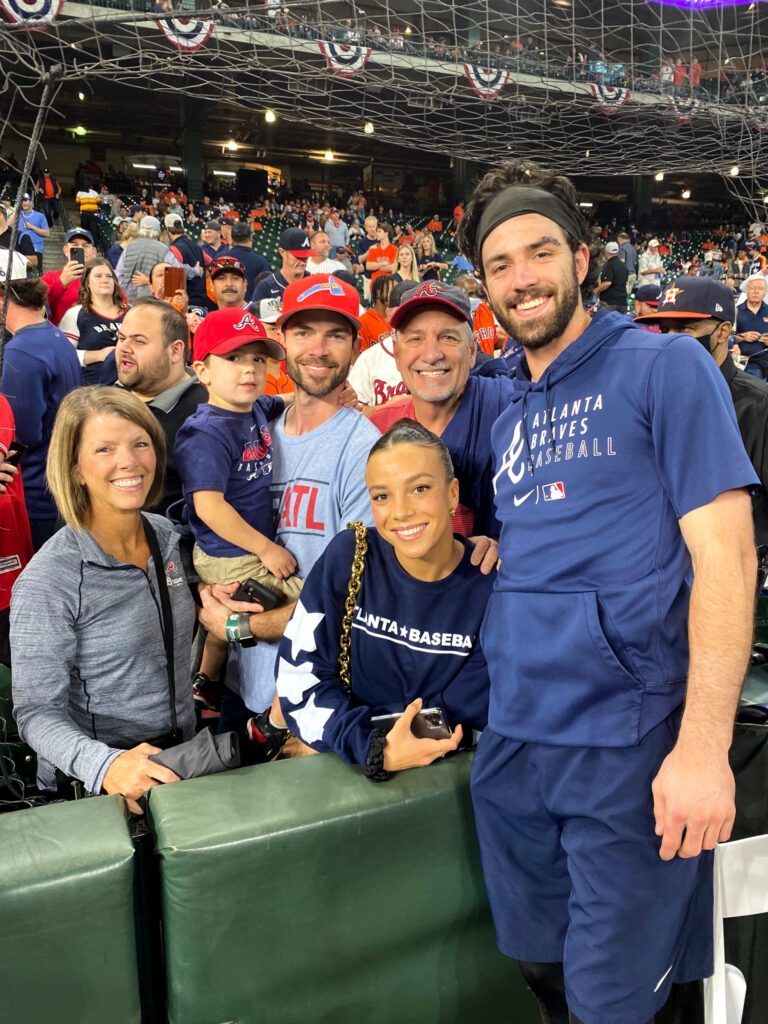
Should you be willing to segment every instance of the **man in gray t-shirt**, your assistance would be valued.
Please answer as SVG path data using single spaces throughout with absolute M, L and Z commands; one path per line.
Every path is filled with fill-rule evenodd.
M 372 522 L 364 475 L 367 454 L 380 433 L 357 411 L 339 407 L 339 394 L 347 378 L 353 355 L 358 346 L 359 304 L 356 289 L 328 274 L 292 282 L 285 290 L 280 321 L 286 350 L 287 372 L 296 385 L 295 402 L 272 425 L 273 465 L 271 489 L 276 518 L 276 541 L 287 547 L 298 561 L 298 576 L 305 578 L 331 538 L 353 520 Z M 293 609 L 293 603 L 269 612 L 252 613 L 243 626 L 260 641 L 254 648 L 232 645 L 227 684 L 238 691 L 247 707 L 257 713 L 271 706 L 275 691 L 274 670 L 277 647 Z M 227 620 L 232 612 L 244 612 L 246 607 L 230 600 L 235 584 L 203 591 L 200 621 L 213 634 L 227 640 Z

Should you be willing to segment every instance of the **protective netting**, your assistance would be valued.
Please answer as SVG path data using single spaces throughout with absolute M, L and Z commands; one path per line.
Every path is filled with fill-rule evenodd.
M 469 0 L 461 5 L 432 0 L 410 6 L 408 0 L 385 1 L 365 11 L 354 4 L 318 0 L 312 5 L 272 0 L 194 11 L 171 9 L 170 0 L 159 0 L 146 11 L 66 2 L 58 11 L 56 0 L 1 0 L 9 20 L 0 30 L 0 61 L 2 65 L 0 147 L 19 107 L 38 106 L 44 76 L 52 73 L 56 84 L 108 80 L 131 88 L 199 96 L 260 114 L 268 106 L 286 119 L 340 133 L 363 134 L 368 121 L 380 140 L 480 161 L 524 154 L 569 173 L 646 174 L 659 170 L 721 172 L 740 199 L 745 187 L 727 176 L 735 163 L 743 176 L 761 177 L 768 139 L 768 77 L 762 55 L 762 38 L 768 23 L 768 4 L 708 7 L 704 0 L 688 10 L 644 0 L 528 0 Z M 40 16 L 50 18 L 43 30 L 28 29 Z

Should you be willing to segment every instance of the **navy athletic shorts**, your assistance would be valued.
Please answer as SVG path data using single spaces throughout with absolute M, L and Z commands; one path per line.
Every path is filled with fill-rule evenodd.
M 648 733 L 637 747 L 593 748 L 549 746 L 516 742 L 485 729 L 473 765 L 472 795 L 485 879 L 500 951 L 517 959 L 542 963 L 563 962 L 568 1006 L 586 1024 L 646 1024 L 666 1002 L 672 985 L 712 975 L 712 853 L 664 862 L 659 858 L 660 838 L 656 836 L 651 785 L 664 758 L 675 743 L 680 716 L 678 712 Z

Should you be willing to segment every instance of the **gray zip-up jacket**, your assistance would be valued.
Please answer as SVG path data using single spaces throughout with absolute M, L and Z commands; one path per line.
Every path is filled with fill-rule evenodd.
M 44 788 L 53 788 L 53 766 L 82 781 L 89 792 L 100 793 L 107 767 L 124 750 L 172 731 L 172 720 L 161 608 L 152 558 L 145 572 L 133 565 L 122 564 L 104 552 L 88 532 L 79 533 L 67 526 L 58 531 L 34 556 L 14 585 L 11 603 L 11 635 L 14 712 L 21 737 L 39 754 L 38 783 Z M 149 514 L 164 561 L 173 615 L 177 721 L 185 739 L 194 735 L 194 714 L 190 682 L 191 643 L 195 615 L 194 602 L 182 573 L 177 536 L 165 518 Z

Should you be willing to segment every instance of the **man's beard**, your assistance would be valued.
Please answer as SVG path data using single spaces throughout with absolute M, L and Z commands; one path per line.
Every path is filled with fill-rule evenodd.
M 559 297 L 550 287 L 546 289 L 534 289 L 520 293 L 528 299 L 543 296 L 553 296 L 552 309 L 542 316 L 530 320 L 513 318 L 507 305 L 500 306 L 489 297 L 490 304 L 500 323 L 511 339 L 529 349 L 537 349 L 545 347 L 557 339 L 564 333 L 581 302 L 580 290 L 574 267 L 572 267 L 570 277 L 563 282 Z
M 126 375 L 120 368 L 120 359 L 117 360 L 118 378 L 121 385 L 128 390 L 135 391 L 140 394 L 156 395 L 160 393 L 158 387 L 169 377 L 171 370 L 170 358 L 166 352 L 165 358 L 160 358 L 151 365 L 140 370 L 137 366 Z
M 298 389 L 313 397 L 322 398 L 328 395 L 347 379 L 350 367 L 350 361 L 343 365 L 334 363 L 325 359 L 314 359 L 311 364 L 331 367 L 335 366 L 336 370 L 328 377 L 323 380 L 316 380 L 307 373 L 301 363 L 296 362 L 286 357 L 286 371 L 288 376 L 296 385 Z

